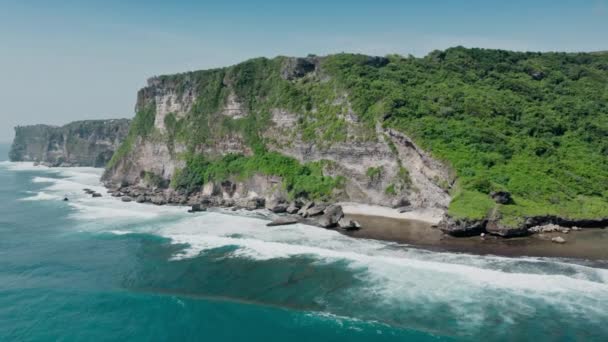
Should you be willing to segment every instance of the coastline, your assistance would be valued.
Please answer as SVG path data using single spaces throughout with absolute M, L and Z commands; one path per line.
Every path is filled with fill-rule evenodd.
M 392 208 L 348 202 L 335 203 L 342 206 L 346 218 L 360 223 L 363 229 L 350 231 L 336 228 L 335 230 L 345 235 L 356 238 L 382 240 L 429 250 L 475 254 L 480 255 L 498 255 L 512 257 L 557 257 L 608 261 L 608 229 L 602 228 L 585 228 L 579 231 L 571 231 L 568 235 L 561 232 L 535 234 L 523 237 L 507 238 L 485 234 L 486 236 L 456 237 L 446 234 L 435 226 L 441 219 L 441 214 L 439 210 L 420 209 L 402 213 Z M 260 218 L 269 221 L 282 215 L 273 213 L 269 210 L 260 208 L 252 212 Z M 243 215 L 247 208 L 234 212 L 235 207 L 215 205 L 209 208 L 217 208 L 227 214 Z M 120 197 L 111 196 L 109 189 L 100 184 L 100 189 L 104 189 L 103 194 L 106 198 L 111 197 L 117 201 L 121 201 Z M 179 206 L 185 211 L 190 207 L 185 203 L 179 203 L 168 201 L 163 204 Z M 563 244 L 552 243 L 551 238 L 562 235 L 567 241 Z M 49 169 L 43 166 L 34 166 L 27 163 L 25 169 L 32 167 L 44 169 Z M 141 204 L 155 204 L 149 202 Z M 312 226 L 316 229 L 325 229 Z
M 346 216 L 347 215 L 359 215 L 377 217 L 381 217 L 402 220 L 411 220 L 420 221 L 434 225 L 438 224 L 442 219 L 444 214 L 442 210 L 429 208 L 421 209 L 416 209 L 401 213 L 397 210 L 392 208 L 375 205 L 362 204 L 351 202 L 340 202 L 336 204 L 341 205 Z
M 536 234 L 524 237 L 508 238 L 508 239 L 491 235 L 466 237 L 455 237 L 445 234 L 428 222 L 408 219 L 356 214 L 350 213 L 345 216 L 361 223 L 363 229 L 341 233 L 356 238 L 383 240 L 430 250 L 473 254 L 480 255 L 496 255 L 510 257 L 551 257 L 584 259 L 594 261 L 603 261 L 604 267 L 608 267 L 608 228 L 587 228 L 567 234 L 557 232 L 553 233 Z M 551 241 L 552 237 L 562 236 L 568 241 L 563 244 L 557 244 Z

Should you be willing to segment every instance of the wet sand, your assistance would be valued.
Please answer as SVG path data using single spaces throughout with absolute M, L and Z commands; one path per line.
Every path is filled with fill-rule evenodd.
M 553 257 L 573 258 L 608 261 L 608 229 L 584 229 L 580 231 L 572 231 L 567 234 L 560 233 L 538 234 L 527 237 L 505 239 L 491 236 L 479 237 L 455 238 L 442 233 L 439 229 L 435 228 L 429 223 L 421 221 L 353 214 L 346 214 L 347 217 L 356 220 L 363 226 L 361 230 L 350 232 L 345 232 L 348 236 L 390 241 L 438 251 L 460 252 L 487 255 Z M 552 243 L 551 238 L 560 236 L 568 241 L 564 244 Z

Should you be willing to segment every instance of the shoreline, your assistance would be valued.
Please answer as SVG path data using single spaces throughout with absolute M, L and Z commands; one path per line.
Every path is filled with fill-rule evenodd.
M 397 244 L 406 244 L 412 247 L 438 251 L 466 253 L 481 255 L 498 255 L 512 257 L 558 257 L 608 261 L 608 228 L 584 228 L 579 231 L 571 231 L 568 235 L 562 232 L 542 233 L 521 237 L 505 238 L 488 234 L 484 236 L 454 237 L 441 231 L 436 225 L 442 219 L 443 211 L 436 209 L 416 209 L 402 213 L 393 208 L 349 202 L 339 202 L 335 204 L 342 206 L 346 218 L 360 223 L 363 229 L 351 231 L 335 228 L 340 233 L 355 238 L 372 239 L 393 242 Z M 257 208 L 261 218 L 270 222 L 273 216 L 278 217 L 282 216 L 267 209 Z M 104 197 L 113 197 L 117 201 L 121 201 L 120 197 L 113 196 L 109 188 L 100 183 L 104 190 Z M 187 203 L 177 203 L 170 200 L 162 204 L 179 206 L 185 210 L 189 207 Z M 236 206 L 211 205 L 210 208 L 216 208 L 232 212 Z M 552 237 L 560 236 L 566 238 L 566 243 L 558 244 L 551 241 Z M 41 165 L 34 168 L 51 169 Z M 318 229 L 327 229 L 314 226 L 310 225 Z M 150 202 L 140 204 L 156 204 Z
M 429 208 L 423 209 L 416 209 L 401 213 L 396 209 L 376 205 L 372 205 L 349 202 L 338 202 L 337 205 L 341 205 L 345 215 L 356 215 L 380 217 L 395 219 L 421 221 L 433 225 L 437 225 L 442 220 L 444 213 L 442 210 Z
M 433 228 L 431 223 L 418 220 L 405 219 L 355 214 L 345 214 L 348 218 L 356 220 L 362 225 L 362 229 L 355 231 L 340 231 L 345 235 L 357 238 L 373 239 L 408 245 L 412 247 L 436 251 L 463 253 L 479 255 L 495 255 L 509 257 L 546 257 L 571 258 L 594 261 L 605 262 L 604 267 L 608 268 L 608 228 L 587 228 L 566 234 L 560 232 L 539 234 L 524 237 L 504 238 L 490 235 L 466 237 L 454 237 L 444 233 L 437 228 Z M 553 243 L 551 239 L 557 236 L 565 237 L 567 242 L 563 244 Z

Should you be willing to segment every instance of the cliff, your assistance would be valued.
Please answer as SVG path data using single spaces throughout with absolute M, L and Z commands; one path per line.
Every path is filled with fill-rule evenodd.
M 111 158 L 113 154 L 123 141 L 127 134 L 130 120 L 124 119 L 117 119 L 113 120 L 101 120 L 79 121 L 70 123 L 61 127 L 44 125 L 19 126 L 15 128 L 15 137 L 9 155 L 10 161 L 30 161 L 37 162 L 51 166 L 85 166 L 104 167 Z
M 529 218 L 548 217 L 601 220 L 608 216 L 608 147 L 606 143 L 608 108 L 608 57 L 602 54 L 524 53 L 495 50 L 455 48 L 434 52 L 423 58 L 393 56 L 383 57 L 343 54 L 324 57 L 254 59 L 231 67 L 151 78 L 137 96 L 136 115 L 126 140 L 109 163 L 103 179 L 111 187 L 150 189 L 158 202 L 173 201 L 195 203 L 207 195 L 228 203 L 260 196 L 269 201 L 317 200 L 322 201 L 348 201 L 397 207 L 440 209 L 449 215 L 448 224 L 456 233 L 491 230 L 499 236 L 526 226 Z
M 324 58 L 280 58 L 272 60 L 259 59 L 229 68 L 152 78 L 138 94 L 137 115 L 126 143 L 113 159 L 104 177 L 109 183 L 148 186 L 146 179 L 164 180 L 164 184 L 173 183 L 173 189 L 197 193 L 207 182 L 207 193 L 235 199 L 257 196 L 286 199 L 295 198 L 351 201 L 392 206 L 447 208 L 450 198 L 446 188 L 440 186 L 451 183 L 449 170 L 418 147 L 404 134 L 363 121 L 353 110 L 347 93 L 336 90 L 323 70 Z M 329 98 L 309 99 L 310 94 L 304 95 L 301 104 L 282 92 L 305 90 L 307 82 L 317 85 Z M 369 58 L 369 64 L 383 63 L 383 59 Z M 233 190 L 226 190 L 228 180 L 232 184 Z M 208 174 L 209 168 L 220 174 Z

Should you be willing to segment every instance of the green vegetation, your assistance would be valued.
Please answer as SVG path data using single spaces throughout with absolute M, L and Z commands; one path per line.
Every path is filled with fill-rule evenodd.
M 377 167 L 370 167 L 366 170 L 366 174 L 370 181 L 374 182 L 375 181 L 379 180 L 379 179 L 382 175 L 383 171 L 383 167 L 381 166 Z
M 147 171 L 143 171 L 143 181 L 149 186 L 155 187 L 159 187 L 163 188 L 166 187 L 168 182 L 162 177 L 152 172 Z
M 155 104 L 152 103 L 139 110 L 130 125 L 127 136 L 119 148 L 115 152 L 106 166 L 109 169 L 113 168 L 115 165 L 131 151 L 134 143 L 138 136 L 144 138 L 150 135 L 154 131 L 155 109 Z
M 306 115 L 298 124 L 304 140 L 320 142 L 346 140 L 346 126 L 344 120 L 337 116 L 346 109 L 339 105 L 334 105 L 331 99 L 335 92 L 332 85 L 306 80 L 291 82 L 280 78 L 280 70 L 286 58 L 270 60 L 259 57 L 229 68 L 209 70 L 169 76 L 161 76 L 159 80 L 175 87 L 180 95 L 190 87 L 196 88 L 197 98 L 191 111 L 182 120 L 171 114 L 166 116 L 164 122 L 167 132 L 165 140 L 172 152 L 176 140 L 186 144 L 190 150 L 185 169 L 179 171 L 172 181 L 172 187 L 193 191 L 209 180 L 221 181 L 233 177 L 247 177 L 254 173 L 282 176 L 287 192 L 293 196 L 317 198 L 330 196 L 333 189 L 341 185 L 342 179 L 323 176 L 321 163 L 313 163 L 302 165 L 294 159 L 267 151 L 263 134 L 270 124 L 271 110 L 277 107 Z M 210 156 L 195 155 L 194 151 L 200 146 L 211 145 L 215 142 L 236 137 L 245 140 L 242 142 L 254 152 L 250 158 L 242 155 Z M 110 163 L 110 167 L 130 151 L 133 137 L 139 135 L 149 135 L 153 129 L 153 114 L 150 122 L 148 110 L 137 114 L 137 127 L 132 130 L 144 132 L 131 134 Z M 226 115 L 219 115 L 232 93 L 248 116 L 236 119 Z
M 494 190 L 506 190 L 512 192 L 515 204 L 499 207 L 504 222 L 515 224 L 519 218 L 530 215 L 551 214 L 570 217 L 608 217 L 608 82 L 608 54 L 522 53 L 495 50 L 467 49 L 459 47 L 432 53 L 421 59 L 389 56 L 388 63 L 380 67 L 371 65 L 365 56 L 343 54 L 330 57 L 326 64 L 330 72 L 350 94 L 354 110 L 370 122 L 383 121 L 384 125 L 405 132 L 424 148 L 451 165 L 456 171 L 460 184 L 449 210 L 455 217 L 483 218 L 494 205 L 487 194 Z
M 255 174 L 277 175 L 283 178 L 283 184 L 292 198 L 300 197 L 329 199 L 334 189 L 342 186 L 343 178 L 339 177 L 334 178 L 323 176 L 323 162 L 318 162 L 301 165 L 298 161 L 275 152 L 262 152 L 249 157 L 238 154 L 228 154 L 214 160 L 207 160 L 203 155 L 191 155 L 187 157 L 187 166 L 176 175 L 171 185 L 176 188 L 185 189 L 189 192 L 197 190 L 205 183 L 211 181 L 219 182 L 233 178 L 240 179 L 246 179 Z
M 388 195 L 393 196 L 397 194 L 397 189 L 396 191 L 395 186 L 394 184 L 390 184 L 385 190 L 385 193 Z
M 383 58 L 372 58 L 362 55 L 340 54 L 320 59 L 317 71 L 289 80 L 280 77 L 287 58 L 255 59 L 227 68 L 160 77 L 160 81 L 171 85 L 180 92 L 195 90 L 197 99 L 191 111 L 181 120 L 170 114 L 165 119 L 168 141 L 179 141 L 188 145 L 191 157 L 203 147 L 228 139 L 240 139 L 252 152 L 253 156 L 198 156 L 189 158 L 187 167 L 173 183 L 181 187 L 199 186 L 206 180 L 247 175 L 253 172 L 283 176 L 288 190 L 294 195 L 327 196 L 340 181 L 323 176 L 319 165 L 301 165 L 293 159 L 267 152 L 268 141 L 264 134 L 271 126 L 272 109 L 277 108 L 300 114 L 295 131 L 305 140 L 323 147 L 338 142 L 376 139 L 375 130 L 377 124 L 404 132 L 423 148 L 452 167 L 459 181 L 451 190 L 453 198 L 449 211 L 452 216 L 464 218 L 482 218 L 495 208 L 505 224 L 517 224 L 524 216 L 552 214 L 574 218 L 608 216 L 608 58 L 608 53 L 525 53 L 457 47 L 443 51 L 436 51 L 423 58 L 405 57 L 393 55 Z M 153 136 L 153 112 L 145 109 L 138 113 L 126 142 L 110 161 L 110 167 L 129 152 L 136 136 Z M 235 119 L 220 113 L 233 93 L 248 115 Z M 401 165 L 399 180 L 384 190 L 388 194 L 398 193 L 412 184 L 406 169 Z M 503 190 L 513 193 L 514 204 L 497 205 L 489 197 L 489 192 Z M 345 113 L 355 112 L 361 124 L 355 133 L 345 120 Z M 377 176 L 380 169 L 368 169 L 370 179 Z M 391 150 L 396 153 L 396 147 L 389 143 Z

